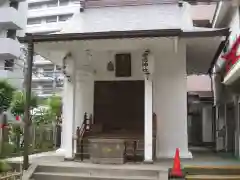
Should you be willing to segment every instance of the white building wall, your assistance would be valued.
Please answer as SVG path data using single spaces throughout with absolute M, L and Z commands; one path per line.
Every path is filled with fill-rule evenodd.
M 188 92 L 191 92 L 208 91 L 210 92 L 211 90 L 211 80 L 209 76 L 210 75 L 189 75 L 187 78 L 187 86 Z
M 18 12 L 20 15 L 20 17 L 19 17 L 22 24 L 24 28 L 21 30 L 17 31 L 17 36 L 21 36 L 20 37 L 24 36 L 26 32 L 27 18 L 28 9 L 28 5 L 27 1 L 24 1 L 19 3 Z
M 77 0 L 70 0 L 67 4 L 67 1 L 62 1 L 58 0 L 56 4 L 52 3 L 54 2 L 50 0 L 27 0 L 29 4 L 28 14 L 27 15 L 28 19 L 27 30 L 28 33 L 39 34 L 44 34 L 57 33 L 62 30 L 66 23 L 68 22 L 60 18 L 66 16 L 71 17 L 75 12 L 79 11 L 79 6 L 80 8 L 79 1 Z M 40 56 L 35 56 L 34 59 L 34 63 L 38 68 L 38 65 L 42 66 L 51 64 L 52 63 L 48 60 Z M 43 97 L 51 96 L 54 92 L 55 93 L 59 94 L 59 91 L 61 91 L 61 88 L 56 88 L 56 90 L 49 91 L 47 94 L 45 90 L 42 94 L 42 98 Z M 42 75 L 41 79 L 40 77 L 36 78 L 39 79 L 43 80 L 45 79 L 43 78 L 48 79 L 50 78 Z M 40 81 L 39 81 L 38 85 L 43 88 L 43 90 L 47 89 L 43 87 Z M 56 70 L 52 70 L 53 73 L 48 75 L 53 77 Z M 36 80 L 34 84 L 37 84 Z M 50 84 L 53 81 L 49 81 Z M 34 5 L 34 7 L 31 6 Z
M 142 63 L 141 58 L 142 60 L 142 53 L 145 51 L 143 50 L 137 50 L 131 52 L 131 67 L 132 65 L 131 73 L 131 77 L 115 77 L 115 71 L 107 71 L 107 63 L 110 61 L 115 62 L 114 57 L 116 52 L 103 52 L 95 53 L 92 58 L 93 63 L 96 70 L 96 72 L 94 78 L 97 81 L 102 81 L 107 80 L 105 81 L 120 80 L 144 80 L 144 77 L 142 71 Z
M 3 79 L 7 79 L 11 84 L 17 88 L 22 88 L 23 78 L 23 59 L 20 60 L 21 56 L 20 48 L 20 44 L 16 38 L 15 40 L 9 39 L 5 39 L 7 36 L 7 32 L 10 27 L 3 26 L 2 30 L 0 27 L 0 32 L 1 44 L 2 48 L 0 47 L 2 51 L 0 53 L 0 77 Z M 12 21 L 12 23 L 16 23 L 21 26 L 22 29 L 14 29 L 14 25 L 12 28 L 11 26 L 11 30 L 17 30 L 16 32 L 16 36 L 24 36 L 25 32 L 25 28 L 27 20 L 27 3 L 26 1 L 22 1 L 18 3 L 18 6 L 17 10 L 13 9 L 14 14 L 9 14 L 8 16 L 8 11 L 2 11 L 5 14 L 1 14 L 1 17 L 3 23 L 5 22 Z M 14 63 L 13 71 L 5 70 L 4 71 L 4 66 L 5 60 L 10 59 L 12 59 L 9 57 L 16 57 L 14 60 L 15 65 Z M 1 13 L 1 8 L 8 8 L 10 5 L 10 0 L 1 0 L 0 5 L 0 13 Z
M 202 141 L 205 142 L 213 142 L 213 130 L 212 132 L 213 128 L 212 115 L 212 106 L 210 105 L 205 105 L 204 107 L 203 105 L 202 112 Z
M 231 3 L 227 2 L 223 2 L 216 20 L 215 21 L 215 26 L 216 28 L 221 27 L 225 25 L 229 27 L 231 33 L 229 39 L 229 48 L 231 48 L 233 44 L 239 35 L 240 29 L 240 24 L 239 7 L 232 7 Z M 217 111 L 216 113 L 218 117 L 216 124 L 217 128 L 217 130 L 221 130 L 225 125 L 226 127 L 226 116 L 224 112 L 226 112 L 224 108 L 224 104 L 227 98 L 226 95 L 229 94 L 225 92 L 221 87 L 219 81 L 220 83 L 219 77 L 215 77 L 214 92 L 216 100 L 215 101 L 216 105 L 221 105 L 221 109 L 219 111 L 219 116 Z M 219 137 L 218 133 L 217 132 L 216 146 L 217 150 L 221 150 L 225 149 L 225 144 L 227 144 L 227 139 L 223 137 Z M 219 69 L 219 67 L 223 67 L 225 60 L 223 60 L 220 56 L 216 64 L 215 69 L 217 72 Z M 238 146 L 239 146 L 240 137 L 239 132 L 240 127 L 236 127 L 235 132 L 238 132 L 238 133 L 235 134 L 235 141 Z M 228 84 L 233 82 L 239 78 L 238 73 L 234 73 L 228 80 Z M 235 152 L 239 157 L 239 151 L 240 147 L 236 147 Z M 227 19 L 222 17 L 227 17 L 225 16 L 229 16 Z M 239 48 L 238 53 L 239 55 L 240 50 Z M 236 119 L 237 122 L 240 119 Z M 232 13 L 227 13 L 229 11 Z
M 10 7 L 9 6 L 9 1 L 7 0 L 2 0 L 0 3 L 0 8 Z M 6 30 L 4 29 L 0 29 L 0 37 L 6 37 Z

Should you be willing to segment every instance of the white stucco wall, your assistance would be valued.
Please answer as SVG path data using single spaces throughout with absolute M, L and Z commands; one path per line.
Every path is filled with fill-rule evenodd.
M 180 41 L 179 45 L 178 54 L 171 51 L 167 53 L 162 54 L 162 53 L 157 54 L 155 65 L 156 71 L 154 75 L 153 86 L 154 111 L 157 115 L 157 154 L 156 154 L 158 158 L 165 157 L 173 157 L 175 153 L 176 148 L 180 148 L 180 157 L 191 157 L 191 155 L 188 151 L 187 121 L 187 86 L 186 63 L 186 47 L 184 42 Z
M 94 54 L 92 58 L 93 63 L 96 70 L 96 74 L 95 74 L 94 78 L 96 81 L 109 80 L 107 81 L 116 80 L 144 80 L 144 77 L 142 71 L 142 60 L 141 62 L 143 50 L 138 50 L 134 51 L 131 51 L 131 77 L 115 77 L 115 71 L 107 71 L 107 63 L 110 61 L 112 61 L 112 63 L 115 63 L 114 57 L 115 59 L 115 53 L 118 53 L 116 52 L 99 52 Z
M 76 93 L 76 109 L 75 113 L 76 113 L 75 125 L 77 128 L 77 126 L 81 127 L 82 124 L 84 119 L 84 113 L 86 112 L 88 115 L 93 114 L 93 105 L 94 87 L 94 82 L 92 77 L 90 76 L 88 77 L 82 77 L 78 79 Z
M 168 157 L 173 157 L 175 153 L 176 148 L 180 148 L 180 153 L 181 157 L 191 157 L 191 155 L 188 151 L 187 120 L 187 86 L 186 63 L 186 47 L 184 42 L 180 41 L 177 54 L 173 52 L 173 48 L 168 51 L 164 51 L 164 57 L 163 52 L 155 51 L 153 53 L 155 60 L 155 72 L 153 76 L 153 107 L 154 111 L 157 115 L 157 158 Z M 95 68 L 96 68 L 95 80 L 143 80 L 144 78 L 141 68 L 141 55 L 143 51 L 132 51 L 132 77 L 128 78 L 116 78 L 114 72 L 107 71 L 106 66 L 108 61 L 112 60 L 114 53 L 110 56 L 109 53 L 98 53 L 94 55 L 92 60 Z M 77 105 L 76 114 L 76 126 L 81 124 L 82 117 L 84 112 L 93 112 L 93 81 L 88 80 L 81 75 L 81 79 L 85 79 L 88 83 L 82 83 L 78 84 L 76 94 L 76 101 Z M 71 88 L 67 88 L 64 94 L 64 121 L 71 121 L 72 104 L 71 106 L 72 97 Z M 70 126 L 72 123 L 64 123 L 65 126 Z M 81 110 L 81 102 L 84 105 Z M 83 95 L 80 95 L 82 91 Z M 66 138 L 65 141 L 69 141 Z

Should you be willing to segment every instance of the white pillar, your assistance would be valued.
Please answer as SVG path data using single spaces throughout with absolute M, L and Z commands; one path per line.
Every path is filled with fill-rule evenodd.
M 76 132 L 75 125 L 75 121 L 76 99 L 76 69 L 75 62 L 73 59 L 74 63 L 73 68 L 73 72 L 71 78 L 71 82 L 68 83 L 68 85 L 71 84 L 69 92 L 69 100 L 68 98 L 69 103 L 67 115 L 67 122 L 68 122 L 66 130 L 66 146 L 65 159 L 70 160 L 74 158 L 74 152 L 73 148 L 74 146 L 73 141 L 73 137 L 74 137 Z
M 186 61 L 186 46 L 183 41 L 179 41 L 178 53 L 174 53 L 171 51 L 165 51 L 163 57 L 163 52 L 155 52 L 155 70 L 153 80 L 154 85 L 153 89 L 154 105 L 154 111 L 157 117 L 157 139 L 156 141 L 157 145 L 156 154 L 157 158 L 173 158 L 175 154 L 176 148 L 180 148 L 180 157 L 185 158 L 191 158 L 192 154 L 188 150 L 188 144 L 187 121 L 187 84 Z
M 152 80 L 150 79 L 145 78 L 145 110 L 144 127 L 144 162 L 151 163 L 153 160 L 152 155 L 153 149 L 153 145 L 152 144 L 153 142 L 152 137 L 153 135 L 152 128 L 153 130 L 152 126 L 153 108 L 153 101 L 152 94 L 153 96 L 152 89 Z
M 83 121 L 84 115 L 84 82 L 82 80 L 78 79 L 77 83 L 76 98 L 76 110 L 75 115 L 76 113 L 75 118 L 76 116 L 75 121 L 75 130 L 79 125 L 80 129 Z
M 71 82 L 68 82 L 67 78 L 64 78 L 64 85 L 62 95 L 63 108 L 62 109 L 63 113 L 62 114 L 62 124 L 61 131 L 62 129 L 61 136 L 61 147 L 55 151 L 60 155 L 65 155 L 66 151 L 66 148 L 68 139 L 67 134 L 69 125 L 68 124 L 69 117 L 71 116 L 70 111 L 71 113 L 72 95 L 72 86 Z

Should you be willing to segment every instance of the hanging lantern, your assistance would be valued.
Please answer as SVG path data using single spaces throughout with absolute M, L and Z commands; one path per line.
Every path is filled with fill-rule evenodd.
M 154 57 L 152 53 L 148 54 L 148 73 L 152 75 L 154 72 L 154 68 L 155 66 L 154 61 Z
M 143 53 L 142 58 L 142 69 L 143 73 L 147 76 L 148 79 L 149 75 L 152 75 L 154 71 L 154 58 L 152 54 L 151 54 L 149 50 L 147 50 Z
M 145 51 L 142 56 L 142 69 L 143 73 L 146 73 L 144 74 L 148 73 L 148 58 L 147 57 L 148 53 L 149 52 Z
M 110 71 L 114 71 L 114 65 L 112 61 L 109 61 L 107 65 L 107 70 Z

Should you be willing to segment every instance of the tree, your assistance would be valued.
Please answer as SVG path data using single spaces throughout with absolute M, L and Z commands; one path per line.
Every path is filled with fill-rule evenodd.
M 21 116 L 22 115 L 24 114 L 24 110 L 26 101 L 25 93 L 21 91 L 16 91 L 13 96 L 13 97 L 11 105 L 11 113 L 16 116 L 17 115 Z M 30 106 L 32 110 L 34 108 L 37 107 L 38 101 L 38 99 L 36 95 L 32 94 L 31 99 Z
M 54 117 L 50 110 L 45 108 L 41 109 L 40 107 L 39 111 L 38 111 L 34 114 L 33 115 L 33 123 L 37 125 L 44 124 L 48 124 L 52 122 L 54 118 Z
M 7 110 L 10 106 L 13 96 L 13 94 L 15 90 L 15 88 L 5 80 L 0 80 L 0 113 L 2 113 Z
M 60 121 L 61 116 L 62 112 L 62 101 L 60 96 L 53 95 L 52 97 L 51 95 L 51 97 L 47 99 L 47 104 L 51 114 L 53 115 L 57 123 L 61 122 Z

